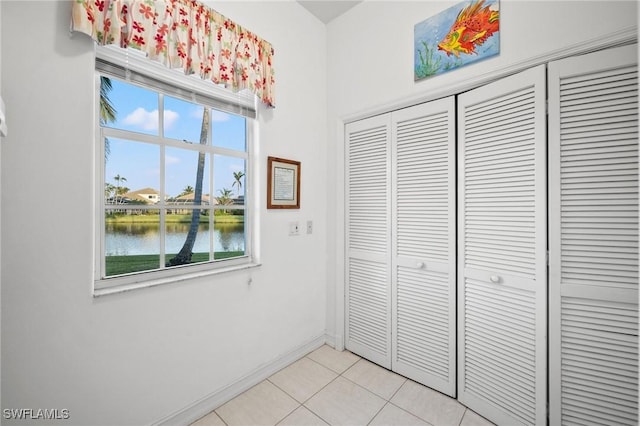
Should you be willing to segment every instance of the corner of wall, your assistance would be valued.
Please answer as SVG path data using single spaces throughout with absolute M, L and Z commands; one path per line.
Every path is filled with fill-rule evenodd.
M 2 240 L 1 213 L 2 209 L 1 196 L 0 199 L 0 331 L 2 327 L 2 314 L 1 316 L 2 308 L 2 302 L 1 298 L 2 290 L 2 276 L 1 272 L 2 268 L 2 249 L 1 251 L 2 243 L 1 245 Z M 0 95 L 2 92 L 2 27 L 3 29 L 2 20 L 2 9 L 3 5 L 0 1 Z M 1 155 L 2 151 L 2 143 L 3 137 L 0 136 L 0 194 L 2 193 L 1 170 L 2 159 Z M 0 366 L 2 365 L 1 356 L 2 350 L 1 338 L 0 340 Z M 2 381 L 2 370 L 0 367 L 0 384 Z M 1 405 L 2 398 L 1 393 L 1 386 L 0 388 L 0 407 Z

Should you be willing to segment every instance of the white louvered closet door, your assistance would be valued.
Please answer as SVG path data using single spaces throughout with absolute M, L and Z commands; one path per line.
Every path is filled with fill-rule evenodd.
M 391 279 L 390 250 L 391 243 L 390 204 L 390 114 L 350 123 L 346 127 L 346 304 L 346 320 L 345 341 L 347 349 L 387 368 L 391 369 Z
M 392 363 L 394 371 L 451 396 L 455 397 L 456 346 L 455 335 L 456 272 L 455 249 L 455 100 L 451 97 L 392 112 L 392 181 L 392 238 L 393 242 L 392 271 L 393 316 L 392 339 L 393 354 Z
M 550 291 L 550 425 L 594 424 L 609 425 L 638 425 L 638 102 L 637 45 L 590 54 L 551 63 L 549 67 L 549 118 Z
M 546 167 L 545 66 L 539 66 L 460 95 L 458 105 L 459 171 L 458 186 L 458 399 L 473 410 L 498 424 L 511 425 L 544 425 L 546 421 L 546 316 L 547 294 L 546 263 Z

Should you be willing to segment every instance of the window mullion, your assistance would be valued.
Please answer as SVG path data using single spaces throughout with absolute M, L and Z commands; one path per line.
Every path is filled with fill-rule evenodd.
M 215 200 L 215 182 L 214 175 L 215 177 L 214 162 L 214 154 L 212 149 L 213 143 L 213 129 L 214 122 L 211 118 L 212 111 L 209 108 L 210 120 L 210 125 L 208 130 L 207 141 L 208 141 L 207 146 L 209 149 L 209 176 L 208 176 L 210 192 L 208 210 L 209 208 L 209 225 L 210 233 L 209 231 L 210 249 L 210 261 L 215 261 L 215 212 L 214 208 Z
M 105 200 L 106 194 L 105 160 L 107 139 L 104 134 L 101 128 L 100 131 L 100 144 L 99 152 L 100 176 L 101 194 L 99 205 L 100 210 L 99 215 L 100 232 L 99 235 L 99 243 L 100 263 L 98 271 L 98 275 L 96 278 L 100 279 L 106 276 L 106 222 L 105 218 L 106 208 L 106 204 Z
M 241 158 L 247 161 L 249 157 L 248 152 L 242 152 L 229 149 L 221 147 L 215 147 L 215 146 L 211 149 L 217 154 L 231 157 L 240 158 Z
M 259 204 L 254 197 L 254 189 L 253 180 L 255 163 L 251 159 L 258 158 L 257 153 L 253 150 L 257 147 L 253 144 L 254 138 L 253 130 L 254 122 L 248 119 L 245 123 L 245 154 L 248 156 L 245 164 L 245 189 L 244 216 L 245 248 L 245 252 L 252 260 L 255 258 L 254 245 L 255 241 L 254 236 L 254 226 L 255 222 L 252 215 L 256 209 L 250 208 Z M 247 210 L 246 206 L 250 206 Z
M 160 156 L 160 169 L 159 173 L 160 183 L 160 198 L 158 202 L 160 207 L 159 216 L 160 253 L 159 260 L 159 268 L 161 269 L 165 268 L 166 262 L 166 245 L 165 247 L 166 239 L 166 206 L 165 202 L 166 198 L 166 183 L 165 179 L 166 161 L 166 144 L 161 141 Z M 164 142 L 164 95 L 160 92 L 158 95 L 158 129 L 160 140 Z
M 187 275 L 219 270 L 224 271 L 253 266 L 247 256 L 252 250 L 251 227 L 246 213 L 252 208 L 247 196 L 251 191 L 248 187 L 254 155 L 250 148 L 247 118 L 241 118 L 246 131 L 242 134 L 239 118 L 216 114 L 221 110 L 204 106 L 193 96 L 190 104 L 204 108 L 209 117 L 206 146 L 192 140 L 194 126 L 187 103 L 176 102 L 171 94 L 159 91 L 145 92 L 134 81 L 113 81 L 116 118 L 103 122 L 98 114 L 95 136 L 99 143 L 96 150 L 97 172 L 101 174 L 96 180 L 97 199 L 95 205 L 99 210 L 96 214 L 96 255 L 101 257 L 95 261 L 95 294 L 107 294 L 103 290 L 112 288 L 149 285 L 183 279 Z M 197 209 L 209 213 L 209 262 L 199 256 L 187 267 L 166 267 L 167 255 L 175 250 L 174 239 L 184 237 L 183 230 L 174 236 L 173 221 L 180 218 L 173 218 L 170 213 L 183 214 Z M 208 154 L 208 170 L 203 181 L 210 187 L 202 191 L 209 194 L 209 202 L 195 205 L 192 198 L 178 196 L 184 185 L 192 182 L 191 175 L 194 171 L 189 164 L 195 152 Z M 244 162 L 245 205 L 216 205 L 216 186 L 234 188 L 228 174 L 236 170 L 240 161 Z M 245 224 L 242 230 L 225 229 L 225 240 L 232 238 L 220 251 L 230 251 L 216 262 L 216 226 L 221 218 L 216 213 L 220 209 L 229 210 L 229 214 L 245 213 Z M 123 190 L 123 181 L 133 188 L 122 191 L 115 205 L 105 195 L 106 185 L 111 182 L 106 173 L 117 175 L 116 186 Z M 195 243 L 194 254 L 204 255 L 204 244 Z M 108 160 L 105 156 L 107 139 L 111 141 L 112 154 Z M 103 89 L 97 72 L 97 90 Z M 154 192 L 141 191 L 147 187 Z M 216 179 L 215 172 L 223 172 Z M 112 216 L 115 227 L 111 230 Z M 212 144 L 215 135 L 217 145 Z M 244 148 L 240 145 L 244 136 Z M 188 204 L 180 207 L 180 201 Z M 245 253 L 231 253 L 240 250 Z
M 165 231 L 166 233 L 166 200 L 165 189 L 166 187 L 165 182 L 166 146 L 162 144 L 160 152 L 160 199 L 158 203 L 160 207 L 159 216 L 160 253 L 159 265 L 160 269 L 165 268 L 166 262 L 166 248 L 165 244 L 166 238 Z

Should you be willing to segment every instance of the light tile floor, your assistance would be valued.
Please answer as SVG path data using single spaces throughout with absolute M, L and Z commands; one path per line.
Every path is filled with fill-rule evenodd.
M 213 411 L 190 426 L 260 426 L 291 425 L 298 426 L 329 425 L 340 426 L 344 425 L 399 426 L 421 425 L 444 426 L 492 426 L 490 422 L 465 407 L 456 400 L 423 386 L 383 368 L 347 351 L 339 352 L 325 345 L 285 368 Z

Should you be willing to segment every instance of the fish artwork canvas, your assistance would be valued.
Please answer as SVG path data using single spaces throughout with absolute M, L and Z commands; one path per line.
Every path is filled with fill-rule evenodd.
M 499 54 L 500 47 L 499 32 L 500 17 L 499 0 L 469 0 L 458 4 L 438 14 L 419 23 L 414 26 L 414 76 L 416 81 L 449 71 L 468 64 Z

